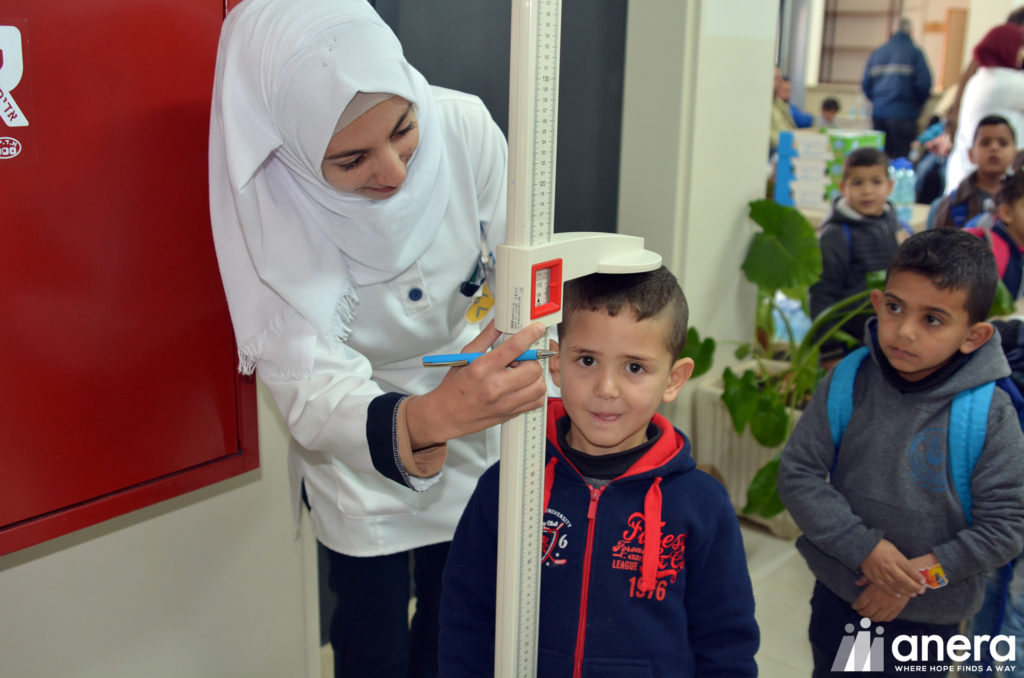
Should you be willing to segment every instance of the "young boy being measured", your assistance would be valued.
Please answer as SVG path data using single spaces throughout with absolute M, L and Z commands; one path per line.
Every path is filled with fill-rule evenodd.
M 551 359 L 550 370 L 563 396 L 548 402 L 538 676 L 718 676 L 734 678 L 757 675 L 753 658 L 759 644 L 752 592 L 737 520 L 723 487 L 694 466 L 688 439 L 655 410 L 661 403 L 673 401 L 693 370 L 692 360 L 679 358 L 687 331 L 687 302 L 673 275 L 665 268 L 641 274 L 596 274 L 566 283 L 557 357 Z M 494 667 L 495 595 L 499 464 L 481 478 L 456 531 L 445 572 L 441 615 L 440 676 L 491 675 Z
M 1010 374 L 995 328 L 986 321 L 998 276 L 993 258 L 985 242 L 963 231 L 944 229 L 917 233 L 901 245 L 889 267 L 884 291 L 875 290 L 871 296 L 878 317 L 868 320 L 866 341 L 872 353 L 857 372 L 853 393 L 853 411 L 837 451 L 834 445 L 826 408 L 832 373 L 821 382 L 783 450 L 778 481 L 779 495 L 804 533 L 796 544 L 816 578 L 809 632 L 817 676 L 828 674 L 849 624 L 858 629 L 861 618 L 883 623 L 887 640 L 902 634 L 953 636 L 960 621 L 973 615 L 982 605 L 986 574 L 1020 554 L 1024 540 L 1024 436 L 1008 394 L 996 387 L 989 410 L 985 444 L 971 478 L 973 526 L 968 524 L 950 477 L 948 446 L 950 403 L 956 393 Z M 930 590 L 920 570 L 940 564 L 949 584 Z M 886 668 L 896 670 L 890 653 Z

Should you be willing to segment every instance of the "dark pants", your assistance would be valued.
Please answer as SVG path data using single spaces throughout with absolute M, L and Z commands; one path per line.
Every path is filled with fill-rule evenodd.
M 374 557 L 351 557 L 328 550 L 330 566 L 329 584 L 338 599 L 330 624 L 330 640 L 334 653 L 335 678 L 433 678 L 438 672 L 438 621 L 442 575 L 450 544 L 446 542 L 396 554 Z M 415 614 L 409 623 L 410 569 L 416 598 Z
M 850 676 L 848 672 L 832 672 L 832 667 L 841 649 L 844 657 L 849 656 L 849 648 L 857 633 L 865 631 L 861 624 L 862 617 L 845 601 L 834 594 L 820 583 L 816 581 L 811 601 L 811 617 L 809 629 L 809 636 L 814 662 L 813 678 L 838 677 Z M 871 673 L 870 676 L 907 676 L 907 671 L 896 671 L 897 665 L 920 667 L 940 667 L 954 664 L 953 660 L 947 659 L 942 661 L 904 662 L 894 657 L 891 650 L 893 641 L 897 636 L 906 635 L 917 637 L 936 635 L 946 640 L 959 632 L 959 625 L 942 625 L 913 622 L 896 619 L 888 622 L 871 623 L 867 630 L 871 640 L 882 639 L 878 646 L 883 654 L 884 672 Z M 910 675 L 923 675 L 935 678 L 945 676 L 946 672 L 924 669 L 919 669 Z M 909 649 L 901 644 L 900 651 L 906 653 Z M 844 646 L 844 638 L 850 638 Z
M 885 118 L 872 118 L 874 129 L 885 133 L 884 149 L 887 155 L 892 159 L 909 156 L 911 142 L 916 138 L 918 132 L 916 119 L 908 120 Z

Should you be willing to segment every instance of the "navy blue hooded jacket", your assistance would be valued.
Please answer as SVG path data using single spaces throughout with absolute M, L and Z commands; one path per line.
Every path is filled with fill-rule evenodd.
M 931 73 L 923 54 L 906 32 L 898 31 L 889 40 L 870 55 L 863 74 L 862 87 L 864 94 L 872 102 L 872 117 L 882 119 L 916 120 L 929 96 L 932 83 Z
M 754 656 L 759 644 L 753 597 L 738 521 L 723 486 L 695 467 L 686 437 L 658 414 L 652 420 L 663 433 L 653 447 L 624 474 L 600 488 L 590 486 L 557 447 L 556 423 L 566 413 L 559 399 L 549 401 L 539 641 L 538 678 L 749 677 L 757 674 Z M 495 593 L 499 465 L 495 464 L 482 476 L 457 528 L 445 569 L 442 595 L 439 675 L 445 678 L 494 675 Z

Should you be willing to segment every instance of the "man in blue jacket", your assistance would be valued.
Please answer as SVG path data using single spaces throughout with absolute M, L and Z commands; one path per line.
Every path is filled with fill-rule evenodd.
M 892 36 L 889 41 L 874 51 L 869 58 L 862 78 L 862 88 L 865 95 L 872 103 L 872 116 L 874 128 L 885 133 L 885 152 L 892 158 L 908 157 L 911 143 L 918 134 L 917 120 L 930 93 L 932 82 L 930 70 L 923 53 L 912 41 L 909 33 L 911 25 L 910 20 L 904 17 L 899 20 L 897 31 Z

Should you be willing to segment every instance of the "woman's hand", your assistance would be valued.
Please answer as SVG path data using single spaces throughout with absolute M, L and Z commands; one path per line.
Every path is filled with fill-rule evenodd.
M 438 387 L 425 395 L 410 397 L 407 407 L 408 426 L 413 449 L 419 449 L 482 430 L 503 422 L 517 415 L 544 406 L 546 397 L 546 386 L 543 367 L 539 361 L 514 362 L 516 358 L 544 335 L 544 325 L 534 322 L 495 348 L 466 366 L 451 368 Z M 463 348 L 463 352 L 484 352 L 501 336 L 492 321 L 477 337 Z

